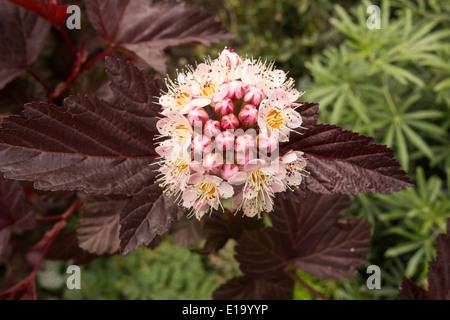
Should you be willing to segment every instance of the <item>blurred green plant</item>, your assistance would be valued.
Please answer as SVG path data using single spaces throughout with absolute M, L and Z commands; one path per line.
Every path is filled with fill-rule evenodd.
M 449 115 L 443 103 L 448 100 L 446 89 L 450 72 L 448 61 L 450 57 L 450 29 L 442 29 L 447 18 L 437 13 L 424 17 L 410 6 L 393 11 L 389 1 L 381 1 L 381 29 L 369 30 L 366 25 L 368 1 L 364 1 L 351 10 L 352 16 L 341 6 L 335 5 L 337 17 L 330 20 L 332 24 L 345 35 L 345 41 L 337 48 L 329 48 L 305 64 L 314 79 L 307 91 L 305 98 L 321 102 L 321 119 L 333 123 L 338 123 L 363 133 L 371 135 L 389 146 L 396 148 L 402 167 L 408 170 L 410 165 L 410 153 L 414 147 L 421 155 L 432 161 L 436 155 L 429 143 L 448 141 L 448 130 L 440 124 Z
M 50 298 L 62 290 L 62 296 L 67 299 L 110 300 L 206 300 L 211 299 L 212 293 L 219 285 L 236 275 L 237 265 L 230 262 L 225 266 L 218 261 L 210 262 L 207 256 L 203 256 L 191 253 L 189 248 L 177 246 L 168 238 L 159 247 L 154 250 L 144 247 L 126 256 L 117 255 L 107 258 L 101 258 L 81 268 L 81 290 L 69 290 L 65 288 L 65 270 L 66 266 L 58 262 L 58 266 L 51 262 L 44 272 L 39 273 L 39 282 L 41 289 L 47 292 Z M 227 252 L 234 249 L 230 246 L 223 255 L 228 256 Z

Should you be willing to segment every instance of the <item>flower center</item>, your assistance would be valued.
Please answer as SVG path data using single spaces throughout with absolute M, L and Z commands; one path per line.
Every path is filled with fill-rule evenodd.
M 185 172 L 190 173 L 186 171 L 188 171 L 189 167 L 188 161 L 185 159 L 177 159 L 175 162 L 175 170 L 174 170 L 176 175 L 178 175 Z
M 177 96 L 176 100 L 176 104 L 178 108 L 179 107 L 186 105 L 189 101 L 190 95 L 186 92 L 182 92 L 181 94 Z
M 202 94 L 203 96 L 208 97 L 213 96 L 215 94 L 216 90 L 215 86 L 212 83 L 208 82 L 203 85 Z
M 277 110 L 276 109 L 272 109 L 267 115 L 266 118 L 266 122 L 270 129 L 277 129 L 284 124 L 286 119 L 287 119 L 284 115 Z
M 262 188 L 266 190 L 268 190 L 267 181 L 267 177 L 265 173 L 264 173 L 260 170 L 254 170 L 250 175 L 250 180 L 253 187 L 255 191 L 259 192 L 261 189 Z
M 209 182 L 205 181 L 206 182 L 202 182 L 200 188 L 199 188 L 202 194 L 206 195 L 208 197 L 214 196 L 217 192 L 216 186 L 213 184 Z

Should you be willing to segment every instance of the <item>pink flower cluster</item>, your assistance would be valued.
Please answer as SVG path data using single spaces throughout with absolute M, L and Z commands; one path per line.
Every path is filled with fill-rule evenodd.
M 278 147 L 279 143 L 289 141 L 289 135 L 302 125 L 301 115 L 295 109 L 302 104 L 295 103 L 301 95 L 294 87 L 294 81 L 288 78 L 283 71 L 275 69 L 274 64 L 241 57 L 229 48 L 225 48 L 215 60 L 208 59 L 195 68 L 187 67 L 185 71 L 178 74 L 177 80 L 166 80 L 168 91 L 160 97 L 163 118 L 156 124 L 162 140 L 156 150 L 161 157 L 158 182 L 168 196 L 174 197 L 176 202 L 191 210 L 191 214 L 200 219 L 205 213 L 223 208 L 222 200 L 234 197 L 233 206 L 235 210 L 243 210 L 244 214 L 250 217 L 259 216 L 263 212 L 273 211 L 273 201 L 275 194 L 300 185 L 305 174 L 306 161 L 302 152 L 291 151 L 280 157 Z

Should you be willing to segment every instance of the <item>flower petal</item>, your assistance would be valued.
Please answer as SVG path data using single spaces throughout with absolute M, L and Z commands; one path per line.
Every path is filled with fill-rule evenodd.
M 237 172 L 236 174 L 231 177 L 227 182 L 233 185 L 240 185 L 245 183 L 247 179 L 247 173 L 243 172 Z

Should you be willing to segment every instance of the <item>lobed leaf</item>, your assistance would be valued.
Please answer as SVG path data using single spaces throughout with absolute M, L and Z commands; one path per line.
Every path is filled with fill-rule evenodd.
M 233 38 L 234 37 L 223 28 L 220 23 L 215 21 L 214 15 L 206 12 L 200 7 L 196 5 L 189 5 L 183 2 L 165 1 L 154 3 L 150 0 L 90 0 L 86 4 L 88 16 L 99 37 L 111 47 L 129 52 L 139 57 L 161 74 L 166 74 L 166 66 L 164 48 L 183 44 L 198 43 L 208 45 Z
M 25 230 L 30 230 L 34 228 L 36 223 L 35 219 L 34 210 L 31 206 L 27 204 L 24 191 L 20 183 L 16 181 L 4 179 L 0 173 L 0 258 L 1 258 L 9 240 L 13 227 Z
M 65 230 L 58 234 L 59 235 L 55 238 L 46 254 L 45 258 L 50 260 L 65 261 L 72 260 L 74 264 L 79 265 L 83 265 L 88 263 L 98 258 L 100 255 L 93 254 L 86 251 L 80 248 L 77 237 L 77 232 L 74 230 Z
M 118 212 L 110 213 L 107 226 L 100 224 L 100 220 L 87 214 L 81 216 L 80 244 L 84 249 L 98 254 L 111 253 L 116 249 L 117 219 L 120 223 L 120 253 L 127 253 L 143 244 L 150 245 L 154 239 L 160 239 L 169 229 L 172 222 L 181 218 L 183 213 L 181 209 L 164 199 L 161 188 L 155 183 L 156 167 L 152 166 L 158 156 L 155 150 L 154 138 L 157 131 L 156 127 L 158 108 L 153 101 L 163 88 L 162 83 L 129 63 L 125 64 L 118 59 L 108 58 L 106 63 L 112 89 L 117 101 L 113 104 L 90 96 L 79 96 L 66 99 L 63 107 L 43 103 L 33 103 L 26 105 L 23 115 L 6 117 L 1 123 L 0 144 L 0 170 L 6 172 L 6 176 L 14 179 L 34 181 L 37 189 L 52 191 L 64 190 L 82 191 L 89 194 L 104 195 L 113 194 L 126 195 L 131 198 L 118 217 Z
M 94 254 L 100 255 L 107 254 L 113 254 L 118 252 L 120 243 L 119 234 L 119 221 L 120 215 L 126 203 L 125 199 L 100 196 L 89 196 L 85 201 L 79 219 L 79 223 L 77 230 L 78 241 L 80 248 Z
M 142 190 L 131 198 L 120 215 L 120 254 L 126 254 L 135 250 L 141 245 L 145 245 L 149 246 L 153 240 L 158 241 L 159 237 L 162 236 L 168 232 L 172 222 L 180 220 L 184 215 L 184 210 L 163 194 L 161 187 L 156 184 L 152 184 Z
M 0 0 L 0 89 L 22 73 L 36 60 L 44 45 L 50 28 L 49 24 L 39 17 L 23 8 L 11 3 L 7 0 Z
M 26 105 L 22 116 L 12 116 L 4 119 L 1 124 L 0 147 L 0 170 L 6 172 L 6 176 L 13 179 L 35 181 L 35 188 L 48 191 L 75 190 L 95 194 L 117 194 L 132 195 L 154 178 L 155 172 L 149 165 L 154 162 L 157 155 L 155 151 L 154 137 L 156 133 L 156 105 L 149 99 L 145 102 L 132 104 L 124 101 L 124 96 L 133 96 L 129 91 L 142 90 L 149 96 L 157 95 L 162 87 L 161 83 L 144 75 L 140 75 L 147 80 L 143 83 L 136 81 L 136 74 L 144 74 L 129 63 L 119 67 L 121 61 L 109 59 L 108 65 L 114 91 L 119 96 L 117 105 L 89 96 L 79 96 L 66 99 L 63 107 L 44 103 L 33 103 Z M 123 73 L 121 78 L 117 74 L 118 70 Z
M 349 204 L 348 196 L 338 196 L 320 195 L 308 193 L 301 203 L 277 200 L 274 208 L 275 212 L 271 216 L 273 227 L 251 232 L 246 232 L 238 242 L 236 258 L 240 264 L 242 271 L 248 276 L 255 278 L 276 274 L 284 271 L 290 263 L 308 273 L 321 279 L 328 278 L 341 280 L 355 276 L 356 272 L 355 268 L 363 263 L 366 255 L 370 248 L 370 224 L 363 218 L 352 218 L 340 219 L 344 214 Z
M 320 124 L 301 135 L 292 137 L 290 142 L 281 147 L 282 153 L 292 149 L 304 152 L 309 157 L 307 169 L 312 173 L 306 178 L 306 188 L 314 193 L 325 194 L 350 194 L 354 195 L 360 192 L 381 193 L 390 193 L 404 189 L 413 185 L 394 157 L 394 151 L 385 146 L 373 143 L 372 138 L 351 131 L 343 130 L 340 126 Z

